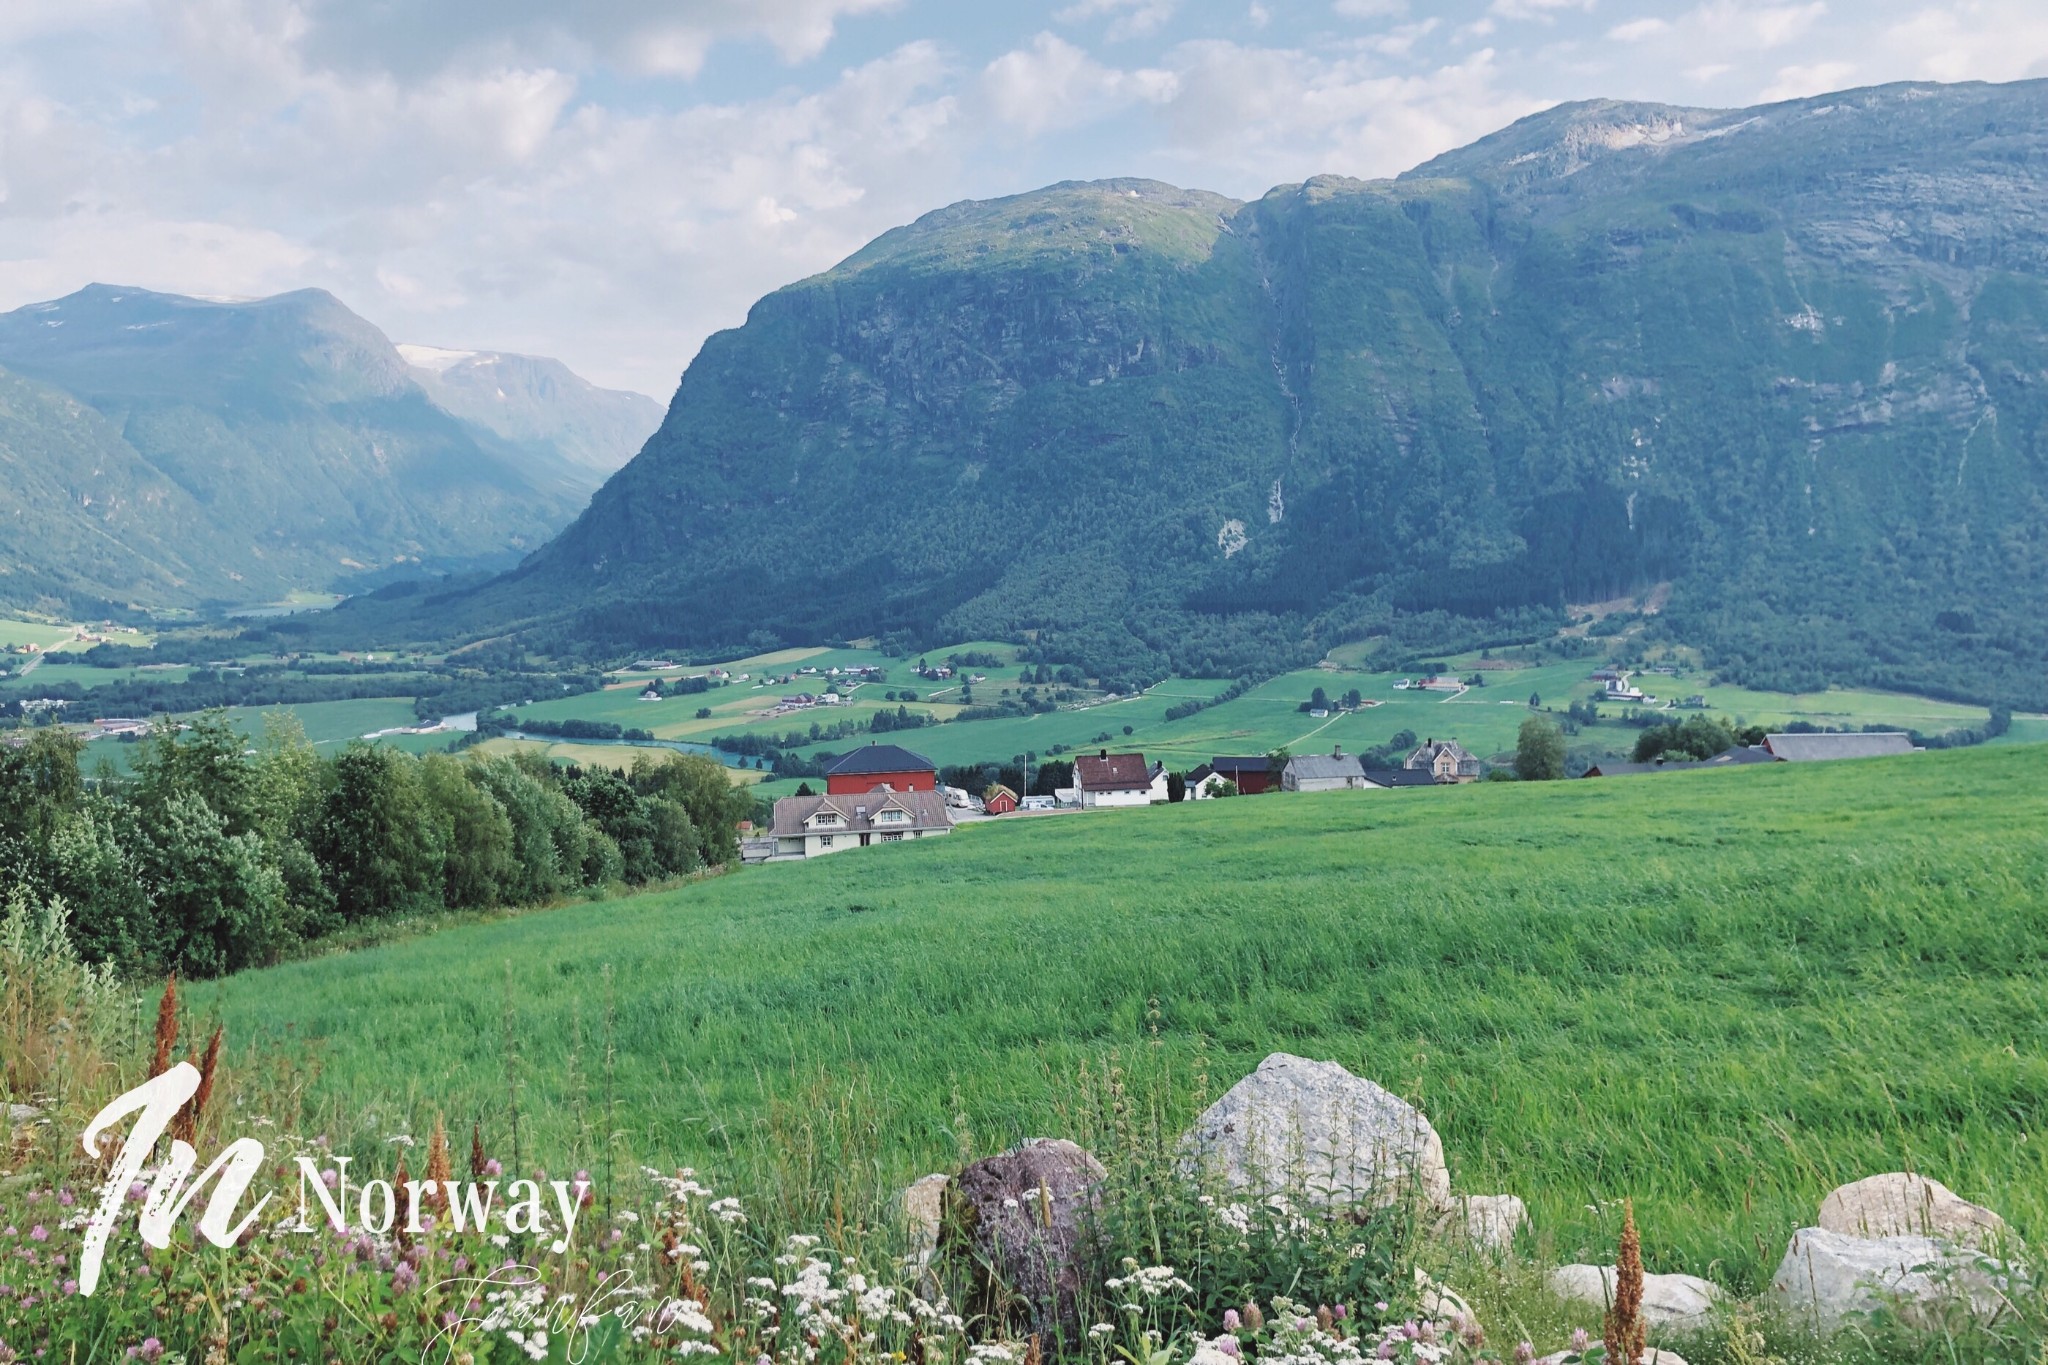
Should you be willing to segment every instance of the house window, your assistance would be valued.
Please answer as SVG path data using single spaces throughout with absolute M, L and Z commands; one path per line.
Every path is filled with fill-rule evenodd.
M 819 843 L 821 848 L 829 848 L 833 847 L 834 841 L 834 836 L 828 834 L 820 837 Z
M 819 813 L 816 819 L 816 824 L 820 826 L 836 826 L 839 821 L 838 815 L 830 812 Z
M 900 841 L 905 837 L 901 832 L 884 833 L 881 837 L 883 843 Z

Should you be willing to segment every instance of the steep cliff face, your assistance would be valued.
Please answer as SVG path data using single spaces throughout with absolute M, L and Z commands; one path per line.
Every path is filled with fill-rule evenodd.
M 2048 585 L 2048 83 L 2000 87 L 1891 87 L 1737 113 L 1615 104 L 1563 106 L 1387 183 L 1321 178 L 1243 204 L 1144 181 L 1097 182 L 947 209 L 885 236 L 834 270 L 772 294 L 693 362 L 659 432 L 567 531 L 508 578 L 434 605 L 435 620 L 478 629 L 516 622 L 589 643 L 703 646 L 905 632 L 927 637 L 1025 629 L 1108 669 L 1245 668 L 1434 609 L 1475 620 L 1539 620 L 1565 603 L 1671 581 L 1670 619 L 1729 668 L 1758 682 L 1881 681 L 2005 699 L 2040 698 L 2048 631 L 2032 608 Z

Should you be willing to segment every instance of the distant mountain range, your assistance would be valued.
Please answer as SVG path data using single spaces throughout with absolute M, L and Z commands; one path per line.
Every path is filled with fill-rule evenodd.
M 260 603 L 303 589 L 349 590 L 402 574 L 508 566 L 559 530 L 659 423 L 660 405 L 642 395 L 598 390 L 550 359 L 395 347 L 379 330 L 319 289 L 248 301 L 209 300 L 94 284 L 70 296 L 0 315 L 0 604 L 88 610 L 99 604 L 155 608 Z
M 1731 112 L 1608 102 L 1562 105 L 1387 182 L 1320 177 L 1247 203 L 1143 180 L 1064 184 L 1015 198 L 951 206 L 885 235 L 834 269 L 771 294 L 692 362 L 660 430 L 562 534 L 506 576 L 462 590 L 399 588 L 345 606 L 333 624 L 368 634 L 480 635 L 511 630 L 564 649 L 711 649 L 882 635 L 919 643 L 1030 631 L 1041 649 L 1115 678 L 1270 669 L 1346 639 L 1379 638 L 1393 659 L 1556 629 L 1566 606 L 1670 586 L 1661 622 L 1729 675 L 1771 687 L 1856 682 L 2048 705 L 2048 81 L 2001 86 L 1896 85 Z

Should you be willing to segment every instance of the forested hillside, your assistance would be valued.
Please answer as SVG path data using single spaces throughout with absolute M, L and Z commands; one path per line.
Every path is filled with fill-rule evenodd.
M 897 634 L 913 639 L 1037 634 L 1040 651 L 1122 676 L 1236 672 L 1314 656 L 1336 640 L 1387 633 L 1400 648 L 1424 650 L 1550 631 L 1566 606 L 1671 584 L 1661 621 L 1731 678 L 1766 687 L 1856 682 L 2034 706 L 2048 704 L 2048 447 L 2048 83 L 1893 86 L 1737 112 L 1602 103 L 1561 106 L 1391 182 L 1317 178 L 1246 204 L 1139 180 L 1065 185 L 1007 200 L 957 205 L 886 235 L 832 271 L 769 295 L 693 362 L 660 431 L 564 534 L 511 575 L 475 589 L 361 604 L 354 622 L 440 633 L 525 632 L 577 648 L 704 648 Z

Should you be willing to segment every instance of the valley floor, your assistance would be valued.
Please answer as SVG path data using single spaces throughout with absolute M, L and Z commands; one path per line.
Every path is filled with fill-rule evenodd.
M 1610 1201 L 1633 1197 L 1653 1270 L 1687 1270 L 1753 1289 L 1829 1187 L 1875 1171 L 1916 1168 L 2003 1212 L 2029 1241 L 2048 1231 L 2048 747 L 2010 746 L 1844 763 L 1755 767 L 1648 779 L 1260 797 L 963 828 L 949 838 L 743 871 L 671 892 L 541 913 L 231 978 L 191 992 L 242 1043 L 309 1052 L 308 1103 L 391 1134 L 427 1132 L 438 1113 L 505 1146 L 514 1077 L 522 1143 L 597 1168 L 603 1085 L 616 1088 L 619 1161 L 700 1165 L 729 1187 L 770 1188 L 781 1175 L 792 1116 L 830 1125 L 842 1157 L 886 1183 L 1073 1124 L 1081 1073 L 1115 1058 L 1171 1074 L 1177 1123 L 1277 1049 L 1337 1061 L 1418 1101 L 1441 1131 L 1458 1188 L 1523 1194 L 1551 1254 L 1568 1261 L 1611 1254 Z M 597 1080 L 608 1029 L 618 1053 L 610 1081 Z

